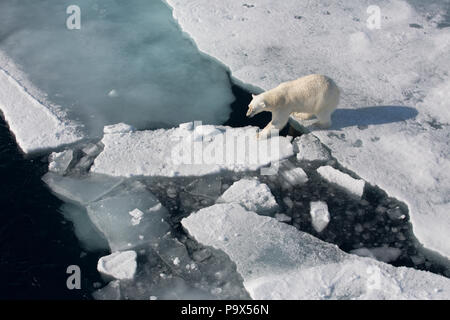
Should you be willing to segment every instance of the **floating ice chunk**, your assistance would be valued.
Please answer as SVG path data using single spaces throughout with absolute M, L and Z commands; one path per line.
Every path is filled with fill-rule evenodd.
M 289 222 L 293 219 L 285 214 L 281 213 L 277 213 L 276 215 L 275 213 L 275 219 L 281 222 Z
M 308 133 L 296 138 L 293 141 L 294 150 L 297 154 L 296 156 L 298 160 L 315 161 L 313 160 L 327 161 L 331 159 L 330 152 L 322 145 L 320 141 L 317 137 L 310 133 Z
M 113 252 L 112 254 L 100 258 L 97 265 L 97 270 L 104 275 L 112 277 L 119 280 L 128 280 L 133 279 L 136 271 L 137 265 L 136 259 L 137 255 L 135 251 L 129 250 L 130 251 L 117 252 Z
M 401 250 L 397 248 L 389 247 L 379 247 L 375 248 L 362 248 L 353 250 L 349 253 L 355 254 L 362 257 L 369 257 L 377 260 L 380 261 L 388 263 L 391 262 L 396 261 L 401 254 Z
M 322 201 L 318 201 L 316 202 L 311 202 L 310 205 L 310 213 L 312 220 L 312 224 L 315 230 L 319 233 L 323 231 L 327 226 L 330 221 L 330 215 L 328 209 L 327 203 Z
M 116 280 L 109 282 L 106 286 L 94 292 L 93 293 L 92 295 L 95 300 L 119 300 L 121 299 L 120 286 L 120 282 L 119 280 Z
M 105 126 L 103 130 L 104 134 L 123 133 L 133 132 L 136 129 L 130 125 L 123 123 L 119 123 L 117 124 Z
M 248 210 L 256 212 L 260 214 L 269 215 L 275 213 L 279 208 L 277 203 L 268 186 L 255 179 L 242 179 L 232 184 L 234 185 L 227 189 L 217 201 L 217 203 L 238 203 Z
M 303 169 L 298 167 L 294 167 L 286 170 L 282 170 L 280 175 L 283 181 L 282 181 L 286 188 L 294 187 L 295 186 L 302 185 L 306 184 L 308 180 L 308 176 L 307 175 Z
M 58 153 L 54 152 L 50 154 L 49 159 L 49 165 L 48 167 L 49 171 L 62 175 L 64 175 L 67 171 L 73 159 L 73 151 L 71 150 L 66 150 Z
M 168 214 L 167 210 L 163 207 L 155 196 L 148 191 L 142 183 L 136 181 L 122 185 L 120 190 L 106 196 L 100 200 L 90 203 L 87 207 L 87 211 L 91 219 L 96 226 L 104 235 L 107 240 L 112 251 L 119 251 L 135 247 L 145 243 L 153 243 L 158 241 L 170 228 L 166 221 Z M 137 225 L 130 217 L 130 212 L 137 213 L 136 209 L 143 213 Z
M 399 268 L 374 260 L 347 254 L 334 245 L 322 241 L 287 224 L 281 223 L 274 219 L 248 211 L 238 204 L 218 204 L 200 210 L 181 220 L 183 227 L 200 243 L 222 250 L 236 263 L 237 270 L 243 278 L 245 287 L 253 299 L 423 299 L 444 299 L 450 297 L 450 279 L 434 274 L 403 267 Z M 228 238 L 226 242 L 220 241 L 219 238 Z
M 355 179 L 348 175 L 330 166 L 322 166 L 317 169 L 317 172 L 326 180 L 331 183 L 337 184 L 346 190 L 350 193 L 360 198 L 363 194 L 365 182 L 360 179 Z
M 110 192 L 122 183 L 123 179 L 92 174 L 80 178 L 70 177 L 64 177 L 49 171 L 48 173 L 44 175 L 42 179 L 58 197 L 65 201 L 68 201 L 80 205 L 85 205 L 98 199 Z
M 163 176 L 167 177 L 182 176 L 200 176 L 218 173 L 225 170 L 240 172 L 254 170 L 276 163 L 293 155 L 293 150 L 290 137 L 271 137 L 267 139 L 256 139 L 256 127 L 235 128 L 219 126 L 197 126 L 194 131 L 187 131 L 182 128 L 152 130 L 131 132 L 127 134 L 110 133 L 108 129 L 102 140 L 104 149 L 95 160 L 90 172 L 116 176 Z
M 139 224 L 144 214 L 142 211 L 136 208 L 128 213 L 132 216 L 131 222 L 133 226 Z M 139 238 L 141 237 L 140 235 Z

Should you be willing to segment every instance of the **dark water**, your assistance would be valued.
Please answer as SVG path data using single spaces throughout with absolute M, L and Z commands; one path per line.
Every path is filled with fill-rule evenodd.
M 96 269 L 96 262 L 100 253 L 94 253 L 84 254 L 74 234 L 72 225 L 63 218 L 59 211 L 62 202 L 52 195 L 41 180 L 41 176 L 47 171 L 47 164 L 38 159 L 25 159 L 22 153 L 18 149 L 15 141 L 3 119 L 0 116 L 0 176 L 2 180 L 0 186 L 0 299 L 89 299 L 92 283 L 99 281 Z M 66 284 L 67 277 L 66 270 L 69 265 L 78 265 L 81 269 L 81 277 L 82 281 L 80 290 L 68 290 Z

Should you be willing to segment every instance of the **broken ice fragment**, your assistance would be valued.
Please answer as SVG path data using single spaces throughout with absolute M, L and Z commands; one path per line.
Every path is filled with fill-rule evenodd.
M 282 182 L 283 182 L 285 187 L 288 188 L 300 185 L 304 185 L 308 180 L 308 179 L 307 175 L 303 169 L 298 167 L 294 167 L 286 170 L 281 171 Z
M 160 204 L 158 199 L 151 193 L 146 188 L 142 183 L 135 181 L 130 183 L 124 183 L 119 190 L 95 202 L 88 204 L 87 209 L 89 216 L 98 229 L 102 232 L 107 240 L 112 251 L 117 251 L 135 247 L 144 243 L 149 243 L 158 242 L 161 237 L 168 231 L 170 227 L 165 221 L 168 214 L 167 210 Z M 139 220 L 139 225 L 136 220 L 130 219 L 130 211 L 139 219 L 140 213 L 136 211 L 137 209 L 143 213 Z M 154 207 L 154 210 L 147 210 Z M 141 234 L 145 238 L 140 237 Z
M 64 175 L 69 167 L 73 159 L 73 151 L 71 150 L 67 150 L 58 153 L 54 152 L 49 156 L 49 163 L 48 170 L 55 173 L 62 175 Z
M 255 179 L 242 179 L 232 184 L 234 185 L 227 189 L 217 201 L 217 203 L 239 203 L 248 210 L 256 212 L 260 214 L 267 215 L 275 213 L 279 208 L 277 203 L 268 186 Z
M 369 257 L 377 260 L 380 261 L 388 263 L 391 262 L 396 261 L 401 254 L 401 250 L 399 248 L 385 247 L 379 247 L 375 248 L 361 248 L 350 251 L 350 253 L 355 254 L 362 257 Z
M 285 214 L 284 214 L 280 213 L 282 214 L 277 213 L 276 215 L 275 213 L 275 219 L 276 219 L 281 222 L 289 222 L 293 219 Z
M 326 202 L 320 201 L 316 201 L 318 202 L 311 202 L 310 205 L 310 213 L 312 221 L 312 224 L 315 230 L 319 233 L 323 231 L 327 226 L 330 221 L 330 216 Z
M 137 255 L 135 251 L 130 250 L 130 251 L 117 252 L 113 252 L 112 254 L 100 258 L 97 265 L 97 270 L 104 275 L 112 277 L 119 280 L 133 279 L 136 271 L 137 265 L 136 259 Z
M 133 226 L 134 226 L 139 224 L 144 214 L 142 211 L 136 208 L 135 209 L 129 212 L 129 213 L 132 217 L 131 222 Z
M 329 182 L 340 186 L 346 190 L 351 194 L 357 197 L 361 198 L 363 193 L 365 184 L 364 180 L 358 179 L 353 178 L 347 174 L 340 171 L 332 167 L 327 165 L 327 166 L 318 167 L 317 171 L 323 178 Z
M 330 152 L 322 145 L 320 141 L 317 137 L 310 133 L 308 133 L 296 138 L 293 141 L 294 152 L 298 153 L 297 154 L 297 160 L 315 161 L 313 160 L 327 161 L 331 159 Z

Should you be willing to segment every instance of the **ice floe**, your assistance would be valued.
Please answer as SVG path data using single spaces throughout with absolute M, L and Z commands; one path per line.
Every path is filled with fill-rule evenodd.
M 239 172 L 258 169 L 275 163 L 294 154 L 289 137 L 276 136 L 266 140 L 256 138 L 256 127 L 235 128 L 220 126 L 189 126 L 184 124 L 177 128 L 130 132 L 106 133 L 101 141 L 104 145 L 104 149 L 95 160 L 90 172 L 116 176 L 128 177 L 135 176 L 162 176 L 166 177 L 187 176 L 198 176 L 217 173 L 227 170 Z M 271 168 L 261 168 L 269 170 Z
M 120 186 L 120 191 L 107 195 L 98 201 L 92 202 L 87 205 L 87 210 L 89 217 L 97 228 L 101 231 L 107 240 L 111 251 L 117 251 L 130 249 L 146 243 L 157 243 L 170 229 L 168 222 L 168 213 L 155 196 L 147 190 L 142 183 L 136 181 Z M 139 236 L 144 234 L 144 238 Z M 129 216 L 132 212 L 133 216 Z
M 375 248 L 362 248 L 353 250 L 350 252 L 359 256 L 373 258 L 377 260 L 382 261 L 387 263 L 395 261 L 401 254 L 401 250 L 397 248 L 387 247 L 379 247 Z
M 347 174 L 340 171 L 332 167 L 327 165 L 328 166 L 322 166 L 317 169 L 317 172 L 325 179 L 329 182 L 340 186 L 346 190 L 351 194 L 355 196 L 360 198 L 363 194 L 365 183 L 363 180 L 353 178 Z
M 127 251 L 119 252 L 114 252 L 107 256 L 101 257 L 98 262 L 97 269 L 100 273 L 106 276 L 112 277 L 119 280 L 132 280 L 136 272 L 137 264 L 136 259 L 137 255 L 135 251 L 131 250 Z
M 266 216 L 261 216 L 246 210 L 238 204 L 218 204 L 200 210 L 182 220 L 182 225 L 200 243 L 222 250 L 236 263 L 237 270 L 243 278 L 245 287 L 253 299 L 444 299 L 450 297 L 450 280 L 438 275 L 403 267 L 397 268 L 375 260 L 344 253 L 334 245 L 326 243 L 293 227 Z
M 221 195 L 217 201 L 217 203 L 238 203 L 248 210 L 256 212 L 260 214 L 267 215 L 273 214 L 278 211 L 279 207 L 267 184 L 262 183 L 255 179 L 243 179 L 234 183 Z
M 320 233 L 321 232 L 325 229 L 330 221 L 330 214 L 326 202 L 320 201 L 310 202 L 310 213 L 312 221 L 312 224 L 315 230 Z
M 296 156 L 298 160 L 315 161 L 315 160 L 326 161 L 330 160 L 331 158 L 330 152 L 322 145 L 319 139 L 312 134 L 304 134 L 298 137 L 293 140 L 294 151 L 298 154 Z
M 49 165 L 48 167 L 49 171 L 54 172 L 58 174 L 64 175 L 69 167 L 73 159 L 73 150 L 66 150 L 58 153 L 54 152 L 50 154 L 49 159 Z

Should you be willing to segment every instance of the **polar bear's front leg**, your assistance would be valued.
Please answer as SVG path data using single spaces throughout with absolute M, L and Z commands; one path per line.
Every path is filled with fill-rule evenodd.
M 263 129 L 263 130 L 257 133 L 257 139 L 263 139 L 267 138 L 272 128 L 273 128 L 272 121 Z
M 256 136 L 259 138 L 267 138 L 270 133 L 272 129 L 280 131 L 285 127 L 288 122 L 290 114 L 290 112 L 286 111 L 282 112 L 272 112 L 272 121 Z

